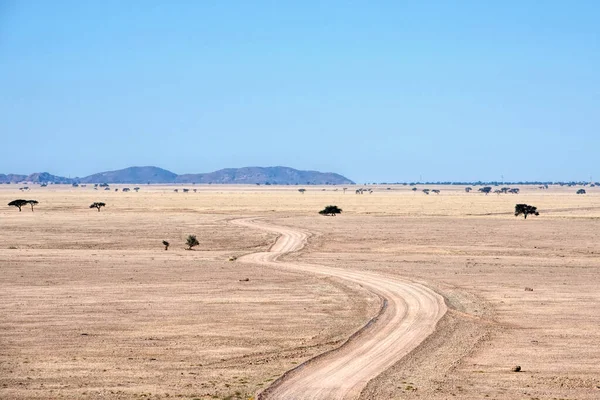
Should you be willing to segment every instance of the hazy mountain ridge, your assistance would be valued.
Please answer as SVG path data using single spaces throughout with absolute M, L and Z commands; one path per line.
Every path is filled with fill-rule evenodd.
M 138 184 L 145 183 L 150 183 L 154 184 L 161 183 L 174 183 L 177 176 L 177 174 L 161 168 L 150 166 L 145 167 L 131 167 L 120 170 L 103 172 L 95 174 L 79 179 L 79 182 L 84 183 L 134 183 Z
M 67 178 L 53 175 L 45 172 L 28 175 L 11 174 L 5 175 L 0 173 L 0 183 L 14 182 L 51 183 L 108 183 L 116 184 L 120 183 L 141 184 L 149 183 L 158 184 L 178 183 L 247 184 L 350 184 L 354 182 L 339 174 L 327 172 L 297 170 L 292 168 L 279 166 L 273 167 L 255 167 L 233 168 L 224 169 L 208 173 L 178 175 L 170 171 L 161 168 L 150 166 L 132 167 L 114 171 L 107 171 L 80 178 Z
M 209 173 L 201 174 L 187 174 L 178 176 L 175 182 L 186 183 L 206 183 L 229 184 L 254 184 L 259 183 L 263 184 L 267 183 L 274 184 L 352 184 L 353 182 L 340 174 L 326 172 L 297 170 L 289 167 L 275 166 L 277 167 L 256 167 L 232 168 L 224 169 Z
M 0 183 L 12 183 L 20 182 L 43 183 L 52 183 L 61 184 L 59 183 L 68 184 L 72 183 L 75 181 L 74 179 L 57 176 L 50 174 L 47 172 L 42 172 L 40 173 L 34 173 L 29 175 L 13 174 L 0 174 Z

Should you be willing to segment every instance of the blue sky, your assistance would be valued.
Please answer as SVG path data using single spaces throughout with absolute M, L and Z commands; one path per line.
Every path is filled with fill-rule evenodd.
M 135 165 L 156 165 L 179 173 L 206 172 L 227 167 L 286 165 L 297 168 L 339 172 L 357 181 L 454 180 L 535 180 L 600 179 L 600 2 L 594 1 L 445 1 L 315 2 L 241 1 L 40 1 L 0 0 L 0 172 L 28 173 L 46 171 L 60 175 L 78 176 Z

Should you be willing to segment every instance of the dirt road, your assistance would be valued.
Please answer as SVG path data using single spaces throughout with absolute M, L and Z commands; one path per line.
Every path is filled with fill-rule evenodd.
M 287 227 L 270 225 L 255 219 L 232 220 L 234 224 L 281 234 L 269 252 L 254 253 L 242 257 L 237 261 L 287 268 L 335 277 L 359 284 L 376 294 L 382 299 L 382 307 L 380 313 L 338 349 L 321 355 L 288 372 L 260 394 L 259 399 L 356 399 L 369 381 L 383 372 L 420 344 L 425 338 L 433 332 L 438 321 L 447 312 L 443 297 L 418 283 L 368 272 L 292 262 L 276 261 L 280 256 L 302 249 L 308 237 L 308 233 Z

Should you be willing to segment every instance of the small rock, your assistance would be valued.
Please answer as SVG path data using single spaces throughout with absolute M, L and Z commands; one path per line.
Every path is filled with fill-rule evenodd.
M 525 291 L 533 291 L 533 288 L 527 287 L 525 287 Z
M 238 281 L 243 282 L 248 282 L 249 280 L 249 278 L 244 278 L 246 279 L 241 279 Z

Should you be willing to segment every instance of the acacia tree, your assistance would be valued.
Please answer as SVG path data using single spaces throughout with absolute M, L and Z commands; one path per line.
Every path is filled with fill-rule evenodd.
M 103 207 L 105 207 L 106 204 L 102 202 L 93 202 L 95 203 L 91 204 L 89 208 L 97 208 L 98 212 L 100 212 L 100 208 Z
M 297 190 L 299 191 L 297 192 L 301 192 L 299 193 L 304 194 L 306 190 L 307 189 L 302 188 Z
M 335 216 L 336 214 L 340 214 L 342 211 L 343 210 L 334 205 L 328 205 L 330 206 L 326 206 L 323 210 L 319 211 L 319 214 L 327 216 Z
M 31 207 L 32 213 L 34 210 L 34 205 L 36 205 L 40 203 L 36 200 L 27 200 L 27 203 L 29 203 Z
M 466 193 L 468 193 L 473 189 L 470 187 L 466 187 L 465 190 Z
M 187 237 L 186 244 L 188 247 L 187 251 L 188 250 L 192 250 L 192 247 L 199 245 L 199 241 L 197 239 L 195 235 L 190 235 Z
M 575 193 L 578 194 L 586 194 L 586 191 L 584 189 L 580 189 Z
M 519 216 L 520 214 L 524 214 L 524 219 L 526 219 L 529 214 L 531 214 L 537 216 L 539 215 L 539 212 L 537 211 L 537 207 L 525 204 L 516 204 L 515 209 L 515 216 Z
M 485 187 L 483 187 L 478 190 L 481 192 L 486 194 L 484 195 L 486 195 L 491 192 L 492 188 L 493 187 L 487 186 Z
M 20 199 L 16 199 L 18 200 L 14 200 L 9 203 L 8 202 L 8 206 L 14 206 L 18 208 L 19 210 L 19 212 L 21 212 L 21 208 L 26 205 L 30 203 L 29 202 L 28 200 Z

